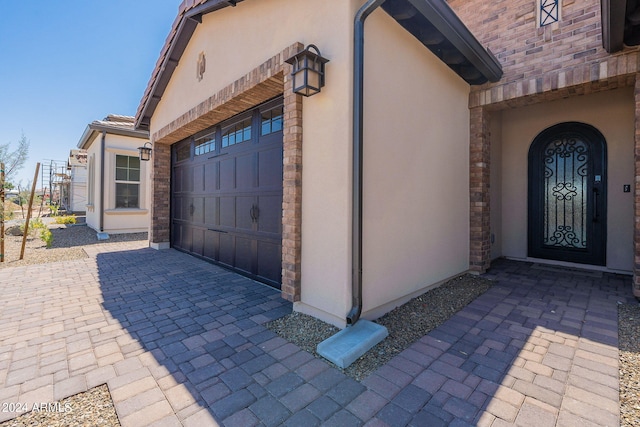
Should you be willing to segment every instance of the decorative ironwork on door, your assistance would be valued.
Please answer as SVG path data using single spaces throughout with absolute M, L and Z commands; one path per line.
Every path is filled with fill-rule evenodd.
M 592 126 L 576 122 L 568 122 L 552 126 L 539 134 L 532 143 L 529 152 L 529 176 L 528 253 L 530 257 L 550 259 L 598 265 L 605 265 L 606 258 L 606 142 L 602 134 Z
M 548 142 L 543 152 L 544 174 L 544 227 L 543 244 L 549 246 L 578 248 L 583 249 L 587 247 L 587 235 L 586 231 L 587 213 L 587 193 L 590 152 L 586 143 L 574 137 L 566 137 Z

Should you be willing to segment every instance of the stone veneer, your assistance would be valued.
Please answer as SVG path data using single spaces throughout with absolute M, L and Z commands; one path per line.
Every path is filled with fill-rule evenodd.
M 291 66 L 284 61 L 305 47 L 300 43 L 295 43 L 275 55 L 231 84 L 220 90 L 167 125 L 152 134 L 153 150 L 152 190 L 153 200 L 151 211 L 150 244 L 157 247 L 168 246 L 170 241 L 171 145 L 213 125 L 280 95 L 284 97 L 283 150 L 282 256 L 282 296 L 289 301 L 300 301 L 301 264 L 302 160 L 302 97 L 293 93 L 290 75 Z

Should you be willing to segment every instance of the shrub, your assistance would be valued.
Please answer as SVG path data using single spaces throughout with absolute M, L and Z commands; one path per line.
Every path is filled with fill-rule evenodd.
M 42 221 L 40 218 L 35 218 L 30 221 L 30 232 L 34 237 L 36 236 L 40 237 L 46 245 L 47 249 L 51 247 L 53 242 L 53 235 L 46 225 Z M 25 225 L 24 223 L 20 226 L 23 233 Z
M 59 216 L 55 217 L 55 223 L 58 224 L 74 224 L 76 223 L 76 219 L 74 215 L 69 215 L 67 216 Z

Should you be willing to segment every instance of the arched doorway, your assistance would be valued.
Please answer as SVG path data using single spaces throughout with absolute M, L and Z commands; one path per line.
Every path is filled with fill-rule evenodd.
M 606 265 L 606 142 L 602 134 L 593 126 L 576 122 L 568 122 L 552 126 L 541 132 L 534 140 L 529 150 L 528 165 L 528 247 L 529 257 L 557 260 L 596 265 Z

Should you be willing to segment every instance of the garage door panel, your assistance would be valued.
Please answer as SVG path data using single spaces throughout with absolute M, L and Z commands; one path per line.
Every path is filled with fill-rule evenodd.
M 257 243 L 258 247 L 258 257 L 257 261 L 258 275 L 271 281 L 279 283 L 281 280 L 281 245 L 270 242 L 261 241 Z
M 209 259 L 213 260 L 217 260 L 219 256 L 219 240 L 220 233 L 210 230 L 206 230 L 203 251 L 203 256 Z
M 255 210 L 255 198 L 250 196 L 242 196 L 240 197 L 236 197 L 236 228 L 240 230 L 247 231 L 251 231 L 253 228 L 252 211 Z
M 231 190 L 235 189 L 235 158 L 220 160 L 220 190 Z
M 256 158 L 254 153 L 248 153 L 250 154 L 239 155 L 236 159 L 235 168 L 236 166 L 236 190 L 246 190 L 254 188 L 256 186 L 255 179 L 255 168 Z
M 204 229 L 198 228 L 192 228 L 192 246 L 191 250 L 194 254 L 202 256 L 204 253 Z
M 275 189 L 282 187 L 283 167 L 282 155 L 283 155 L 281 147 L 267 150 L 258 153 L 259 158 L 258 179 L 260 189 L 266 189 L 270 188 Z
M 258 224 L 258 230 L 261 232 L 281 234 L 282 224 L 282 195 L 269 195 L 267 196 L 259 196 L 259 206 L 260 214 Z
M 218 225 L 218 214 L 217 203 L 218 197 L 213 197 L 207 196 L 204 201 L 204 223 L 213 226 Z
M 191 216 L 191 220 L 196 223 L 200 224 L 204 224 L 204 201 L 205 203 L 204 197 L 194 197 L 192 201 L 193 208 L 190 207 Z
M 219 240 L 220 244 L 219 247 L 219 262 L 227 265 L 233 267 L 235 263 L 234 260 L 235 256 L 235 252 L 234 237 L 227 233 L 219 233 Z
M 236 224 L 236 218 L 235 197 L 230 196 L 226 197 L 219 197 L 220 209 L 220 226 L 227 227 L 235 228 Z
M 200 192 L 199 191 L 204 191 L 204 165 L 200 164 L 195 166 L 194 165 L 193 171 L 194 169 L 194 191 Z
M 252 264 L 252 240 L 242 237 L 235 237 L 235 263 L 234 267 L 238 269 L 247 273 L 251 273 L 253 271 Z
M 204 174 L 205 174 L 204 178 L 205 182 L 204 191 L 207 192 L 213 192 L 219 189 L 218 184 L 218 162 L 213 161 L 204 165 Z

